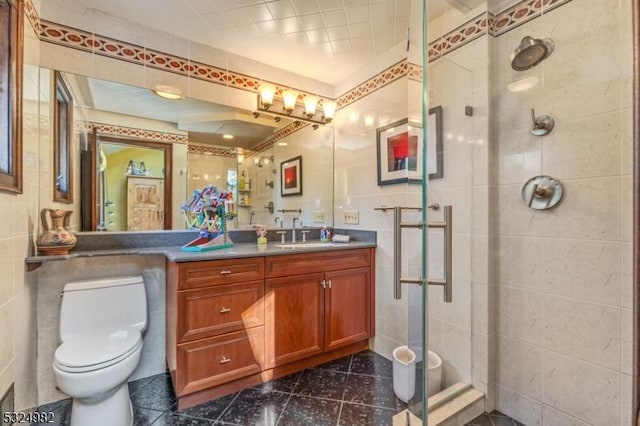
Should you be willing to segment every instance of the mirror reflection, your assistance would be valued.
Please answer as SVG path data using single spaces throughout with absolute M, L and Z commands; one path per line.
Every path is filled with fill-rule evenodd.
M 84 231 L 112 231 L 174 229 L 186 229 L 186 222 L 181 214 L 181 206 L 196 191 L 210 185 L 233 192 L 235 215 L 229 225 L 229 229 L 245 229 L 258 225 L 289 228 L 296 217 L 304 226 L 333 225 L 333 128 L 329 126 L 308 126 L 282 137 L 277 132 L 292 124 L 293 120 L 194 99 L 186 99 L 178 96 L 168 99 L 146 89 L 63 72 L 74 100 L 74 151 L 78 161 L 72 161 L 74 174 L 80 181 L 74 190 L 74 209 L 77 213 L 73 228 Z M 293 183 L 305 189 L 292 196 L 282 196 L 282 164 L 295 157 L 302 157 L 297 181 Z M 51 207 L 51 198 L 42 196 L 41 207 Z M 53 71 L 43 70 L 41 76 L 53 78 Z

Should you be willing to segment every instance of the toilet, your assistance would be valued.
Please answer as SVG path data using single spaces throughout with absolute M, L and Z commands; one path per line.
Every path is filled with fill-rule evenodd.
M 60 316 L 60 344 L 55 352 L 53 366 L 54 374 L 60 390 L 73 398 L 71 418 L 71 426 L 112 426 L 116 425 L 129 426 L 133 424 L 133 413 L 128 390 L 127 379 L 134 371 L 140 360 L 143 342 L 141 333 L 147 328 L 147 302 L 143 277 L 138 275 L 70 282 L 64 286 Z

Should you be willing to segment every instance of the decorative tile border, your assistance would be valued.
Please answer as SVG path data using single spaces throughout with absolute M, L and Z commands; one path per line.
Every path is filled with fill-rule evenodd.
M 42 29 L 39 16 L 36 9 L 31 0 L 24 0 L 24 12 L 27 18 L 30 23 L 36 34 L 41 35 Z
M 488 32 L 489 23 L 488 14 L 484 12 L 477 16 L 428 45 L 428 49 L 427 53 L 429 58 L 429 62 L 439 58 L 459 48 L 484 35 Z
M 490 34 L 495 37 L 507 32 L 560 6 L 567 3 L 572 0 L 525 0 L 514 5 L 495 15 L 493 24 L 490 28 Z
M 90 122 L 89 121 L 88 126 L 89 131 L 93 131 L 94 129 L 99 133 L 117 136 L 122 136 L 167 143 L 178 143 L 187 144 L 188 140 L 186 135 L 162 132 L 144 129 L 134 128 L 109 124 Z
M 393 65 L 340 96 L 336 101 L 339 109 L 359 100 L 377 90 L 407 75 L 408 71 L 408 63 L 406 59 Z
M 200 145 L 191 145 L 191 143 L 188 147 L 188 153 L 209 155 L 228 158 L 236 158 L 237 153 L 233 150 L 229 148 L 211 147 L 204 146 Z
M 277 131 L 268 139 L 260 144 L 254 149 L 255 153 L 260 153 L 271 149 L 276 142 L 306 127 L 310 126 L 310 124 L 305 122 L 299 121 L 295 121 Z

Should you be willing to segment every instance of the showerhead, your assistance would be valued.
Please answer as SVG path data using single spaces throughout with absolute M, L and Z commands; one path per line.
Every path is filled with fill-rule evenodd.
M 518 47 L 514 51 L 511 56 L 511 65 L 514 70 L 519 71 L 527 70 L 535 66 L 548 57 L 554 51 L 554 42 L 550 39 L 535 39 L 529 36 L 525 36 Z

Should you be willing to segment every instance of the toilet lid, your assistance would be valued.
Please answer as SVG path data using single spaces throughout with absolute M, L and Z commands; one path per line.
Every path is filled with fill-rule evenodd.
M 54 358 L 57 366 L 61 369 L 69 371 L 89 371 L 99 369 L 113 364 L 125 358 L 143 344 L 140 332 L 134 329 L 122 329 L 104 333 L 100 333 L 89 335 L 80 335 L 69 337 L 56 349 Z

